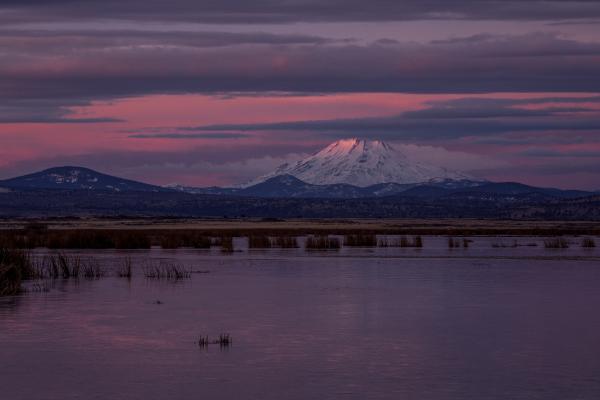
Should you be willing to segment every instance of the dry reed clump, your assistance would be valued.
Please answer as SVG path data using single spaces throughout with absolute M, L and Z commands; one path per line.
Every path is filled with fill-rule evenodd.
M 140 230 L 131 230 L 129 231 L 117 232 L 115 236 L 115 249 L 150 249 L 152 244 L 150 237 L 148 233 Z
M 272 246 L 271 238 L 269 236 L 265 235 L 251 235 L 249 236 L 248 237 L 248 247 L 251 248 L 271 248 Z
M 566 239 L 562 238 L 552 238 L 544 240 L 544 244 L 545 248 L 561 249 L 565 249 L 569 247 L 568 241 Z
M 39 279 L 76 279 L 81 276 L 90 279 L 96 279 L 105 276 L 105 273 L 98 261 L 92 258 L 84 258 L 74 255 L 70 255 L 60 252 L 59 253 L 51 254 L 32 262 L 34 272 L 33 277 Z
M 376 235 L 372 234 L 353 234 L 349 235 L 344 235 L 344 246 L 355 247 L 373 247 L 377 246 L 377 239 Z
M 41 281 L 43 282 L 37 282 L 31 285 L 27 290 L 27 291 L 37 293 L 46 293 L 50 291 L 50 287 L 46 281 Z
M 187 279 L 191 278 L 191 271 L 188 270 L 182 265 L 174 263 L 166 263 L 162 262 L 157 265 L 149 264 L 144 267 L 144 277 L 151 279 L 159 279 L 174 280 Z
M 585 237 L 587 238 L 583 238 L 581 243 L 581 247 L 586 248 L 592 248 L 596 247 L 596 245 L 594 239 L 590 237 Z
M 216 245 L 220 246 L 221 248 L 221 252 L 224 253 L 234 253 L 233 237 L 229 236 L 223 236 L 215 240 Z
M 406 236 L 402 236 L 399 238 L 391 238 L 387 237 L 379 239 L 378 246 L 381 247 L 406 247 L 423 248 L 423 240 L 421 236 L 414 236 L 410 238 Z
M 461 241 L 458 239 L 451 237 L 449 237 L 448 240 L 448 248 L 452 249 L 453 248 L 460 248 L 461 246 Z
M 451 237 L 449 237 L 448 240 L 448 246 L 450 249 L 455 248 L 468 248 L 472 240 L 465 238 L 459 239 Z
M 341 249 L 341 244 L 339 238 L 334 237 L 330 237 L 326 235 L 321 235 L 319 236 L 310 236 L 306 238 L 305 247 L 306 249 L 311 250 L 336 249 Z
M 131 279 L 132 275 L 132 261 L 130 257 L 127 257 L 122 260 L 120 267 L 117 272 L 117 276 L 123 278 Z
M 293 236 L 281 235 L 276 237 L 275 238 L 274 246 L 282 248 L 297 248 L 299 247 L 298 243 L 297 238 Z
M 198 235 L 193 239 L 193 243 L 192 247 L 202 249 L 206 249 L 210 248 L 213 244 L 213 240 L 209 237 L 208 236 Z
M 226 333 L 219 335 L 218 339 L 214 340 L 210 340 L 208 335 L 204 336 L 201 335 L 197 343 L 198 343 L 199 347 L 204 348 L 208 347 L 211 344 L 217 344 L 221 347 L 229 347 L 233 342 L 232 336 Z
M 275 247 L 284 248 L 299 248 L 298 243 L 296 237 L 292 236 L 285 235 L 281 235 L 273 237 L 265 235 L 248 235 L 248 248 L 271 248 Z
M 82 274 L 84 278 L 91 279 L 98 279 L 105 276 L 105 272 L 97 261 L 92 259 L 87 259 L 82 262 Z
M 494 242 L 490 245 L 494 248 L 515 248 L 519 246 L 517 240 L 513 240 L 513 242 L 511 243 L 505 243 L 501 241 L 499 242 Z
M 51 278 L 57 278 L 61 277 L 64 279 L 75 278 L 79 277 L 80 272 L 81 268 L 81 259 L 76 256 L 69 256 L 62 252 L 52 255 L 48 256 L 48 261 L 50 274 L 49 274 Z
M 197 233 L 198 232 L 180 231 L 176 231 L 174 232 L 166 232 L 158 236 L 158 238 L 160 245 L 163 249 L 174 249 L 182 247 L 197 248 L 210 248 L 212 244 L 211 238 Z
M 183 247 L 183 242 L 180 237 L 172 235 L 167 235 L 160 238 L 160 247 L 163 249 L 176 249 L 180 247 Z

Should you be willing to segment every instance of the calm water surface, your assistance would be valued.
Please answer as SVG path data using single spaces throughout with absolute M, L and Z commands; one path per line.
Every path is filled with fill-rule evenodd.
M 0 399 L 28 399 L 422 399 L 600 399 L 600 250 L 585 251 L 575 246 L 565 250 L 545 250 L 544 246 L 492 249 L 488 238 L 475 241 L 469 249 L 448 250 L 443 239 L 428 239 L 426 249 L 344 249 L 338 252 L 308 253 L 303 250 L 252 250 L 223 256 L 217 251 L 187 250 L 83 253 L 100 258 L 108 270 L 120 257 L 131 256 L 137 269 L 131 280 L 111 276 L 96 280 L 48 281 L 50 291 L 0 299 Z M 162 258 L 179 261 L 195 271 L 191 279 L 171 282 L 143 278 L 141 261 Z M 214 337 L 228 331 L 234 338 L 233 346 L 222 350 L 217 344 L 201 350 L 195 343 L 201 334 Z

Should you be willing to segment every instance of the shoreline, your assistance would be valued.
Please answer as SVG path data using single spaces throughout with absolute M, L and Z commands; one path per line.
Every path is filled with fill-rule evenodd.
M 143 231 L 151 235 L 179 234 L 187 232 L 210 236 L 245 236 L 254 234 L 271 235 L 325 235 L 363 234 L 416 235 L 495 236 L 499 235 L 520 236 L 600 235 L 600 223 L 593 221 L 543 221 L 464 219 L 284 219 L 214 219 L 188 218 L 184 219 L 162 218 L 67 218 L 63 219 L 16 219 L 0 220 L 0 233 L 33 232 L 42 235 L 46 232 L 62 232 L 88 230 L 108 232 L 117 231 Z

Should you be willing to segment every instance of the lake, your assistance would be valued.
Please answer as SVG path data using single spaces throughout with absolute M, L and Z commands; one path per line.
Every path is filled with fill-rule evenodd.
M 108 273 L 101 279 L 44 280 L 42 289 L 33 282 L 26 283 L 29 291 L 19 296 L 0 299 L 0 399 L 279 399 L 599 399 L 600 391 L 600 250 L 579 248 L 579 238 L 572 238 L 569 249 L 545 249 L 540 238 L 474 238 L 468 248 L 448 249 L 446 238 L 425 237 L 424 249 L 392 248 L 344 248 L 338 251 L 306 251 L 302 249 L 247 250 L 242 239 L 236 239 L 237 252 L 223 255 L 217 248 L 211 250 L 75 251 L 68 253 L 97 259 Z M 148 259 L 180 263 L 192 272 L 190 280 L 146 279 L 142 270 Z M 197 346 L 200 336 L 216 337 L 227 332 L 234 338 L 231 346 Z M 132 257 L 133 278 L 117 278 L 113 273 L 125 257 Z M 40 258 L 47 250 L 34 251 Z

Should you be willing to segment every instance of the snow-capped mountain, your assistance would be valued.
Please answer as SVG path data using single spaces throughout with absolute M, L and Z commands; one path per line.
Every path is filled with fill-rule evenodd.
M 293 164 L 285 164 L 270 173 L 241 186 L 248 187 L 280 175 L 291 175 L 305 182 L 317 185 L 340 184 L 350 184 L 355 186 L 364 187 L 382 183 L 410 184 L 428 182 L 476 180 L 467 174 L 431 164 L 411 161 L 408 156 L 388 143 L 377 140 L 366 140 L 354 138 L 336 141 L 315 154 Z
M 52 168 L 31 174 L 5 180 L 0 182 L 1 187 L 16 189 L 57 189 L 78 190 L 76 189 L 111 191 L 117 192 L 128 191 L 132 191 L 155 192 L 169 190 L 161 187 L 103 174 L 85 167 L 65 166 Z

